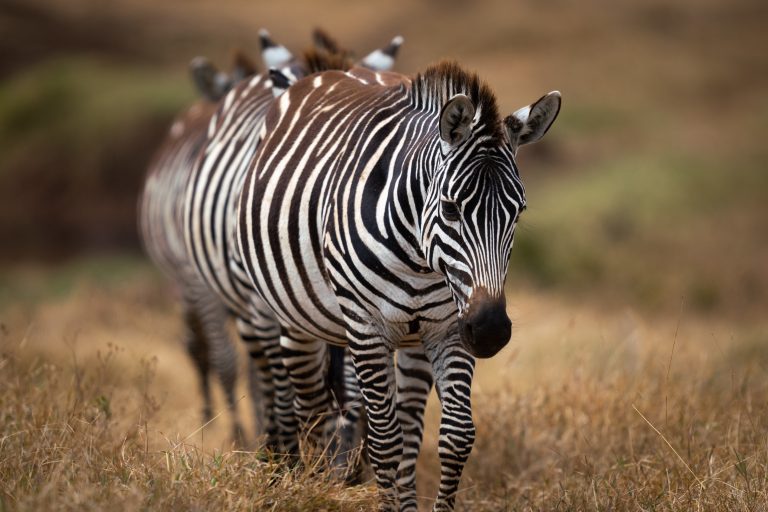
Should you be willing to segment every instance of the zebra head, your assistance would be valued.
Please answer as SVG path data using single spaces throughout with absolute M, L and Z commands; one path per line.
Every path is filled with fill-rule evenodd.
M 516 150 L 522 145 L 536 142 L 546 133 L 558 114 L 561 102 L 560 92 L 554 91 L 500 121 L 494 104 L 474 100 L 464 94 L 455 94 L 444 103 L 439 116 L 440 162 L 434 175 L 424 207 L 422 241 L 424 252 L 432 269 L 444 276 L 459 311 L 458 326 L 462 344 L 475 357 L 491 357 L 507 344 L 511 335 L 511 322 L 507 314 L 504 287 L 516 224 L 526 205 L 525 192 L 515 161 Z M 483 108 L 494 110 L 493 114 L 480 112 Z

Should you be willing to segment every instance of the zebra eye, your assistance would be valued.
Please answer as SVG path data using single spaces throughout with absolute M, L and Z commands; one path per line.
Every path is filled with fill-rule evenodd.
M 460 218 L 460 211 L 458 205 L 454 202 L 445 200 L 441 200 L 441 208 L 443 217 L 448 221 L 458 221 Z

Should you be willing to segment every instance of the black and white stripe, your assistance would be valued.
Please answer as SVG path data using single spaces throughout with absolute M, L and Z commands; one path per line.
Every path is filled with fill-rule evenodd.
M 550 126 L 559 108 L 559 93 L 553 93 L 503 120 L 498 115 L 494 95 L 476 76 L 446 62 L 411 80 L 399 75 L 358 70 L 317 74 L 292 85 L 272 106 L 266 116 L 263 141 L 246 176 L 239 204 L 237 232 L 243 265 L 256 291 L 277 317 L 282 329 L 288 371 L 296 385 L 299 420 L 308 424 L 318 412 L 314 372 L 324 343 L 348 345 L 366 408 L 369 451 L 385 509 L 416 510 L 414 466 L 421 440 L 424 407 L 433 374 L 442 406 L 439 446 L 441 482 L 435 510 L 452 510 L 460 477 L 475 438 L 469 398 L 475 357 L 490 357 L 508 342 L 511 327 L 505 311 L 504 284 L 516 223 L 525 205 L 525 194 L 513 156 L 519 145 L 538 140 Z
M 323 347 L 318 349 L 313 368 L 316 378 L 298 398 L 294 392 L 295 385 L 305 386 L 305 382 L 292 381 L 283 363 L 283 353 L 289 348 L 280 348 L 280 336 L 290 340 L 291 333 L 281 329 L 270 309 L 254 291 L 240 264 L 234 236 L 236 200 L 239 196 L 245 174 L 257 150 L 266 112 L 273 102 L 275 86 L 268 73 L 256 75 L 234 87 L 220 103 L 209 124 L 206 142 L 186 184 L 182 204 L 182 227 L 187 255 L 197 276 L 219 299 L 235 319 L 238 331 L 259 371 L 268 444 L 273 448 L 292 453 L 298 449 L 297 425 L 293 407 L 327 405 L 324 375 L 326 360 Z M 311 72 L 344 64 L 344 57 L 320 51 L 308 52 L 302 62 L 292 58 L 288 50 L 274 43 L 266 32 L 262 31 L 263 54 L 267 65 L 279 67 L 278 73 L 293 80 Z M 311 399 L 306 398 L 310 390 L 324 389 Z

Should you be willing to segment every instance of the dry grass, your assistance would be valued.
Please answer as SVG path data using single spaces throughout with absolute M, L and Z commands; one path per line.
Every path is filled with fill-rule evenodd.
M 27 308 L 13 307 L 3 313 L 0 358 L 0 510 L 102 510 L 113 508 L 132 510 L 229 510 L 354 511 L 374 508 L 375 498 L 372 487 L 346 487 L 321 468 L 318 459 L 307 458 L 300 467 L 289 467 L 258 452 L 235 450 L 228 437 L 227 413 L 220 414 L 211 425 L 200 425 L 200 404 L 194 375 L 180 346 L 172 341 L 180 335 L 169 297 L 161 292 L 153 273 L 128 271 L 121 284 L 90 281 Z
M 685 306 L 670 316 L 644 317 L 635 312 L 564 301 L 529 291 L 511 294 L 518 326 L 512 345 L 495 359 L 479 364 L 473 400 L 478 436 L 467 470 L 461 502 L 464 510 L 765 510 L 768 506 L 768 389 L 766 345 L 768 334 L 765 322 L 735 324 L 686 312 Z M 432 409 L 426 452 L 435 450 L 436 415 Z M 432 488 L 435 461 L 422 461 L 422 475 Z
M 504 385 L 475 402 L 479 436 L 468 472 L 467 490 L 463 501 L 467 510 L 693 510 L 764 510 L 768 501 L 768 451 L 766 429 L 768 391 L 762 369 L 755 367 L 734 371 L 731 380 L 711 368 L 703 369 L 688 365 L 667 378 L 666 369 L 651 357 L 632 375 L 623 374 L 620 368 L 609 370 L 609 376 L 578 375 L 557 385 L 545 384 L 527 393 L 514 392 Z
M 765 510 L 768 499 L 768 407 L 768 356 L 764 350 L 768 329 L 766 321 L 740 324 L 699 316 L 683 308 L 666 316 L 645 317 L 636 312 L 554 298 L 531 289 L 510 293 L 516 327 L 512 345 L 497 357 L 478 365 L 474 402 L 478 438 L 464 478 L 459 510 Z M 170 296 L 145 266 L 127 265 L 125 271 L 110 270 L 121 278 L 111 281 L 89 275 L 85 265 L 74 271 L 73 286 L 3 311 L 3 339 L 0 366 L 0 483 L 3 509 L 152 509 L 369 510 L 375 505 L 371 485 L 346 488 L 320 471 L 290 470 L 253 452 L 235 451 L 229 443 L 226 414 L 201 429 L 194 375 L 177 342 L 180 330 Z M 438 407 L 434 398 L 429 405 L 424 453 L 420 465 L 420 491 L 426 509 L 436 489 L 438 472 L 436 445 Z M 40 282 L 56 281 L 52 272 Z
M 31 357 L 25 349 L 6 346 L 0 358 L 3 383 L 0 399 L 2 418 L 0 434 L 0 509 L 35 510 L 104 510 L 110 508 L 152 510 L 358 510 L 372 508 L 374 501 L 372 488 L 347 488 L 311 463 L 301 469 L 292 469 L 257 452 L 209 449 L 189 441 L 195 434 L 157 440 L 164 434 L 151 431 L 156 414 L 164 408 L 147 392 L 154 373 L 154 363 L 142 359 L 131 371 L 118 371 L 114 361 L 120 352 L 112 347 L 86 368 L 76 363 L 61 366 L 41 357 Z

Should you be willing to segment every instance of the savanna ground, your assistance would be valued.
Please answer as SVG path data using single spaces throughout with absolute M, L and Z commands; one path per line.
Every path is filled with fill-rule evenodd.
M 655 510 L 763 510 L 767 501 L 768 357 L 765 350 L 767 323 L 738 324 L 693 313 L 686 304 L 669 314 L 648 315 L 626 307 L 600 306 L 534 289 L 510 290 L 511 314 L 517 321 L 512 344 L 494 359 L 479 363 L 474 393 L 477 442 L 465 476 L 460 502 L 462 510 L 539 510 L 632 509 Z M 290 472 L 256 454 L 234 449 L 230 443 L 228 417 L 219 398 L 220 418 L 203 427 L 195 376 L 178 342 L 181 334 L 176 308 L 158 276 L 140 261 L 119 259 L 93 262 L 51 272 L 31 271 L 45 296 L 29 297 L 30 309 L 14 306 L 4 312 L 2 352 L 2 423 L 0 471 L 4 507 L 23 510 L 123 508 L 127 509 L 368 510 L 374 503 L 371 486 L 345 488 L 333 480 L 298 470 Z M 430 402 L 423 456 L 420 463 L 420 492 L 427 506 L 437 484 L 436 436 L 439 413 L 435 398 Z M 249 418 L 247 399 L 241 400 L 239 412 Z M 22 270 L 13 279 L 26 279 Z
M 765 133 L 768 126 L 768 64 L 764 55 L 768 9 L 762 2 L 564 2 L 404 3 L 376 7 L 338 2 L 260 5 L 244 2 L 164 4 L 118 1 L 109 5 L 82 1 L 7 3 L 0 7 L 3 29 L 0 101 L 0 510 L 131 509 L 368 510 L 375 500 L 370 484 L 350 488 L 310 470 L 287 470 L 256 453 L 235 450 L 230 443 L 227 413 L 203 427 L 195 377 L 180 344 L 181 328 L 173 290 L 136 251 L 133 206 L 147 158 L 174 113 L 193 97 L 183 65 L 198 52 L 224 62 L 230 45 L 256 49 L 256 29 L 265 25 L 284 43 L 301 48 L 312 25 L 320 23 L 361 54 L 401 32 L 406 38 L 398 68 L 409 74 L 446 55 L 479 72 L 497 93 L 502 111 L 509 112 L 556 87 L 564 93 L 564 108 L 546 141 L 519 155 L 530 203 L 517 236 L 508 286 L 514 340 L 497 358 L 479 363 L 473 395 L 478 437 L 463 480 L 460 510 L 768 510 L 768 213 Z M 437 486 L 436 432 L 440 414 L 434 396 L 429 406 L 419 483 L 425 509 Z M 240 400 L 240 415 L 250 420 L 247 399 Z

